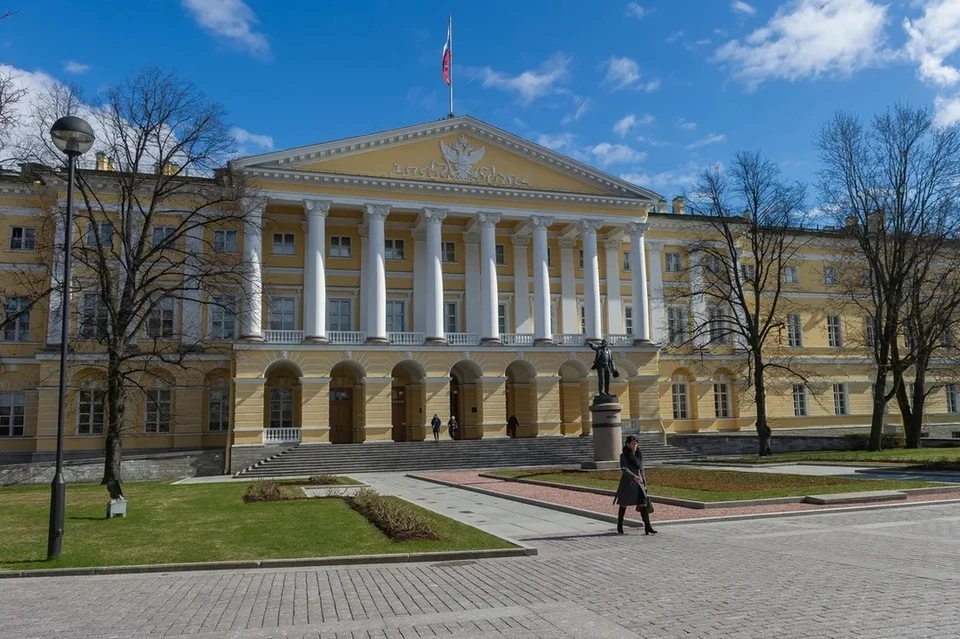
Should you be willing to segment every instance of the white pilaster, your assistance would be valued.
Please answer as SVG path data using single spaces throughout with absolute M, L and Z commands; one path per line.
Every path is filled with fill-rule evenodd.
M 203 237 L 204 228 L 201 224 L 188 229 L 185 234 L 184 287 L 184 293 L 181 308 L 181 343 L 185 345 L 198 345 L 202 339 L 203 335 L 201 323 L 201 277 L 199 260 L 204 253 Z
M 369 282 L 370 275 L 369 260 L 370 251 L 369 246 L 369 226 L 365 219 L 359 226 L 359 233 L 361 238 L 360 259 L 361 264 L 360 275 L 359 309 L 357 315 L 359 319 L 359 331 L 367 332 L 369 325 L 368 316 L 371 311 L 370 293 L 371 289 Z
M 624 334 L 623 319 L 623 311 L 621 295 L 620 262 L 620 251 L 622 243 L 620 239 L 610 239 L 605 242 L 606 260 L 606 290 L 607 334 Z
M 385 220 L 390 211 L 387 205 L 365 204 L 365 216 L 368 226 L 368 243 L 369 253 L 367 286 L 370 295 L 366 298 L 369 304 L 369 310 L 367 314 L 367 342 L 376 343 L 387 343 L 386 322 L 386 286 L 385 263 Z
M 326 330 L 327 322 L 326 311 L 325 254 L 325 221 L 332 202 L 323 200 L 304 200 L 304 207 L 307 220 L 307 242 L 305 256 L 304 287 L 304 340 L 315 343 L 327 343 Z
M 702 254 L 695 255 L 690 254 L 690 284 L 693 295 L 691 304 L 692 322 L 694 329 L 694 346 L 701 348 L 705 347 L 709 344 L 710 338 L 706 305 L 706 297 L 704 293 L 704 275 L 703 270 L 705 266 Z
M 517 235 L 512 238 L 513 246 L 514 284 L 514 304 L 515 332 L 522 334 L 532 333 L 530 320 L 529 285 L 528 248 L 530 241 L 530 235 Z
M 465 257 L 465 327 L 467 333 L 481 334 L 481 309 L 480 260 L 480 241 L 479 234 L 467 231 L 464 235 Z
M 422 213 L 422 220 L 426 227 L 426 317 L 426 343 L 431 344 L 446 344 L 444 326 L 443 307 L 444 295 L 442 267 L 442 252 L 441 239 L 442 221 L 447 217 L 447 211 L 443 209 L 425 208 Z
M 594 221 L 581 220 L 579 224 L 583 235 L 584 259 L 584 294 L 586 339 L 602 339 L 602 321 L 597 244 L 597 232 L 602 223 Z
M 634 344 L 650 344 L 650 313 L 648 297 L 644 234 L 650 227 L 649 223 L 628 223 L 627 228 L 630 235 L 630 258 L 633 302 L 632 309 L 632 326 Z M 659 254 L 655 256 L 659 265 Z
M 261 201 L 247 200 L 243 203 L 246 210 L 244 233 L 244 262 L 246 269 L 246 277 L 243 284 L 244 302 L 244 309 L 242 315 L 241 338 L 256 341 L 262 341 L 262 231 L 265 203 Z
M 539 216 L 531 216 L 530 223 L 533 228 L 534 251 L 533 249 L 534 270 L 534 344 L 552 344 L 552 311 L 548 257 L 547 230 L 553 220 L 547 217 Z
M 649 253 L 649 287 L 652 298 L 650 303 L 651 321 L 650 325 L 651 333 L 651 339 L 654 343 L 663 344 L 666 340 L 666 306 L 664 294 L 662 255 L 663 244 L 656 242 L 651 242 L 645 245 Z
M 426 262 L 427 248 L 425 227 L 420 223 L 412 231 L 414 251 L 413 256 L 413 271 L 414 283 L 413 294 L 413 313 L 414 331 L 426 334 L 427 319 Z
M 56 221 L 51 273 L 47 335 L 46 343 L 48 347 L 60 344 L 62 328 L 61 316 L 63 303 L 70 304 L 70 296 L 69 287 L 63 287 L 63 282 L 65 265 L 64 260 L 65 228 L 66 212 L 65 207 L 60 207 L 55 214 Z
M 500 344 L 500 339 L 498 317 L 499 297 L 496 266 L 496 244 L 495 227 L 500 219 L 500 215 L 495 213 L 481 212 L 476 215 L 480 226 L 481 274 L 481 344 Z
M 579 317 L 577 303 L 574 264 L 574 249 L 576 245 L 576 240 L 571 238 L 563 238 L 559 239 L 561 266 L 561 317 L 562 323 L 561 332 L 567 334 L 574 334 L 582 332 Z

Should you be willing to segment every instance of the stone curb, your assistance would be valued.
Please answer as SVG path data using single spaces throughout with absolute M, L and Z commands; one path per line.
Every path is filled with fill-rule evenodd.
M 273 569 L 303 567 L 334 567 L 358 565 L 439 562 L 537 556 L 537 548 L 511 541 L 520 546 L 516 548 L 466 551 L 451 551 L 326 557 L 185 563 L 52 569 L 0 571 L 0 579 L 47 577 L 111 575 L 221 570 Z

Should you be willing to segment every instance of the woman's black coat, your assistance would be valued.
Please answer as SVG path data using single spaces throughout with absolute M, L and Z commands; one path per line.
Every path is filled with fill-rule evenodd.
M 643 467 L 642 454 L 638 447 L 635 454 L 628 446 L 624 446 L 623 450 L 620 456 L 620 465 L 622 473 L 615 498 L 614 503 L 623 506 L 636 506 L 638 511 L 644 508 L 650 510 L 645 488 L 645 475 Z M 644 487 L 636 481 L 637 476 L 643 479 Z

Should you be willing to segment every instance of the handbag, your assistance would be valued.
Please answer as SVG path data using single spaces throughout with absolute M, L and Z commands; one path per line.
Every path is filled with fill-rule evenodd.
M 654 508 L 653 503 L 650 498 L 648 492 L 647 492 L 645 483 L 640 483 L 639 487 L 643 500 L 646 505 L 646 511 L 649 513 L 654 513 Z

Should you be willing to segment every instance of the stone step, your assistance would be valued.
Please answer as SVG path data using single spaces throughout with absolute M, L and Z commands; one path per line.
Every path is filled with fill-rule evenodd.
M 866 503 L 905 500 L 908 494 L 897 491 L 882 490 L 880 491 L 872 491 L 853 493 L 841 493 L 818 495 L 811 495 L 804 497 L 803 501 L 807 503 L 822 505 L 831 505 L 855 503 Z

